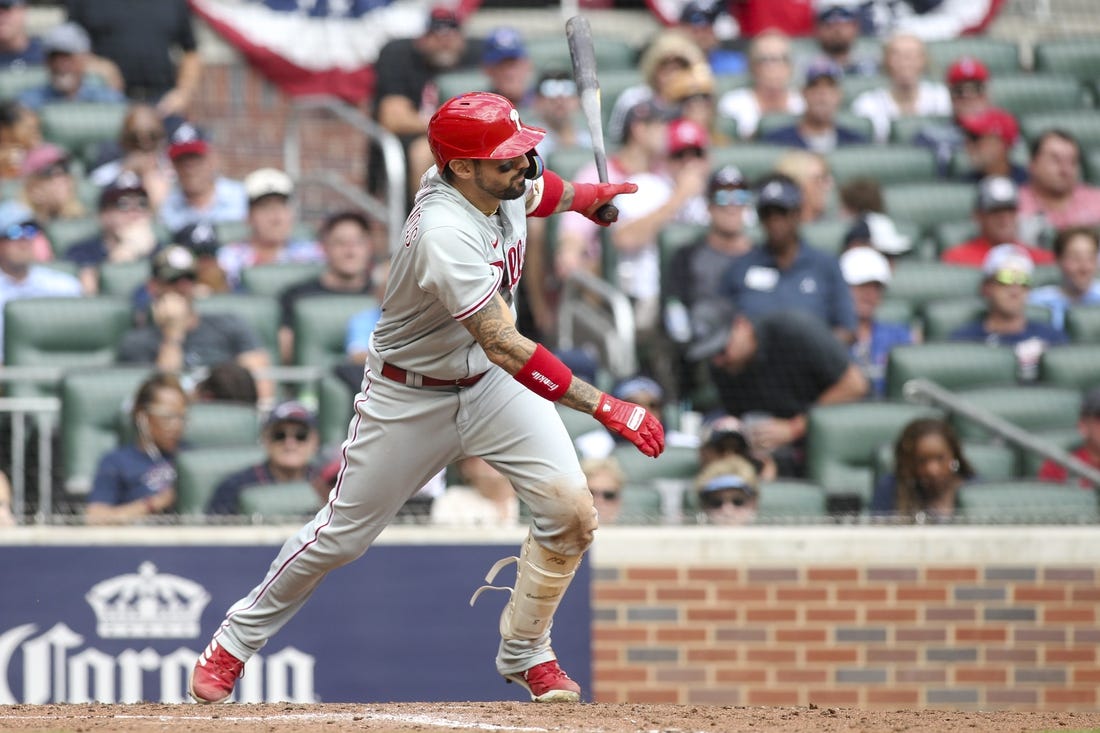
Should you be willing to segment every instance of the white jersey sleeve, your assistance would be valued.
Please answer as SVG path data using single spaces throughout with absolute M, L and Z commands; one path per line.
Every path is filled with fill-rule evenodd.
M 440 301 L 454 319 L 461 320 L 476 312 L 494 296 L 500 287 L 504 270 L 487 262 L 483 250 L 484 244 L 468 230 L 457 226 L 433 228 L 420 236 L 415 264 L 416 278 L 420 288 Z

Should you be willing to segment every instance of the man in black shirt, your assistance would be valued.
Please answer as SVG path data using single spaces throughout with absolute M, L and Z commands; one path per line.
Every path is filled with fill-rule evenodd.
M 185 117 L 199 84 L 202 66 L 192 25 L 192 15 L 186 0 L 158 0 L 154 2 L 133 2 L 129 0 L 66 0 L 69 19 L 81 25 L 91 38 L 93 51 L 96 55 L 113 61 L 121 71 L 125 84 L 125 95 L 132 100 L 154 103 L 163 119 L 174 116 Z M 181 52 L 178 65 L 172 62 L 171 52 L 178 48 Z

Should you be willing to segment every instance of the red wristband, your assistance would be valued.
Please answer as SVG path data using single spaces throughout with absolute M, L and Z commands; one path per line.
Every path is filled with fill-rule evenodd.
M 561 199 L 564 189 L 564 182 L 557 174 L 549 170 L 545 170 L 541 178 L 543 191 L 539 204 L 530 215 L 536 217 L 547 217 L 554 213 Z
M 584 213 L 588 209 L 596 202 L 597 198 L 598 186 L 595 184 L 581 183 L 573 182 L 574 196 L 571 204 L 569 210 L 576 212 Z
M 550 401 L 557 401 L 565 394 L 572 380 L 572 372 L 567 366 L 542 345 L 538 344 L 532 356 L 514 376 L 515 379 L 536 394 Z

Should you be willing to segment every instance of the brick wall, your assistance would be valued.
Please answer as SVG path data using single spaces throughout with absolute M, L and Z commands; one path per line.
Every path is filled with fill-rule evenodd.
M 601 537 L 594 551 L 593 622 L 594 699 L 603 702 L 648 702 L 747 705 L 835 705 L 885 708 L 1032 709 L 1095 709 L 1100 681 L 1097 564 L 1071 543 L 1095 543 L 1100 536 L 1093 527 L 1082 537 L 1073 535 L 1077 528 L 1047 528 L 1045 534 L 1066 550 L 1026 560 L 1031 543 L 1022 535 L 1011 554 L 996 549 L 1013 545 L 1012 528 L 951 528 L 955 535 L 935 533 L 913 542 L 915 528 L 826 528 L 820 543 L 797 550 L 807 529 L 774 527 L 722 530 L 742 537 L 697 538 L 668 529 L 677 540 L 667 544 L 651 531 L 635 536 L 630 529 L 600 529 L 603 535 L 627 532 L 626 537 Z M 631 559 L 640 547 L 656 540 L 666 553 Z M 793 543 L 787 553 L 763 532 L 776 534 Z M 1035 542 L 1043 542 L 1043 534 L 1029 531 Z M 761 542 L 774 552 L 760 553 Z

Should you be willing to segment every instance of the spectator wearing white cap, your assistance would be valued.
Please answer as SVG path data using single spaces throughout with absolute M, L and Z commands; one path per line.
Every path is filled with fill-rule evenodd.
M 984 277 L 979 291 L 987 305 L 987 310 L 981 318 L 961 327 L 951 334 L 951 340 L 978 342 L 994 347 L 1009 347 L 1014 350 L 1019 368 L 1018 375 L 1021 381 L 1028 382 L 1037 379 L 1039 359 L 1047 347 L 1067 343 L 1067 336 L 1048 324 L 1028 319 L 1026 309 L 1034 271 L 1034 264 L 1027 250 L 1015 244 L 1000 244 L 992 249 L 983 261 L 982 270 Z
M 846 233 L 843 242 L 843 249 L 846 250 L 861 246 L 871 247 L 884 256 L 893 268 L 894 259 L 905 254 L 911 250 L 912 244 L 910 237 L 900 232 L 891 218 L 876 211 L 868 211 L 857 218 Z
M 857 319 L 855 339 L 850 348 L 851 359 L 863 372 L 870 382 L 872 395 L 882 397 L 885 393 L 885 371 L 890 351 L 896 346 L 914 343 L 913 335 L 909 327 L 903 324 L 883 322 L 875 318 L 877 309 L 881 305 L 892 277 L 890 264 L 884 255 L 870 246 L 855 246 L 844 252 L 839 259 L 842 274 L 850 289 Z
M 67 21 L 48 30 L 42 40 L 49 77 L 45 84 L 27 89 L 19 97 L 21 103 L 36 111 L 47 104 L 66 102 L 126 103 L 125 97 L 116 89 L 110 87 L 97 75 L 87 75 L 91 46 L 87 33 L 77 24 Z
M 314 240 L 294 239 L 296 217 L 291 202 L 295 185 L 288 174 L 275 168 L 262 168 L 249 173 L 243 181 L 248 204 L 249 240 L 225 245 L 218 250 L 218 261 L 231 288 L 239 288 L 241 271 L 248 267 L 280 263 L 323 263 L 325 259 L 324 251 Z

